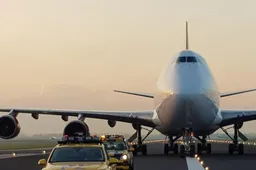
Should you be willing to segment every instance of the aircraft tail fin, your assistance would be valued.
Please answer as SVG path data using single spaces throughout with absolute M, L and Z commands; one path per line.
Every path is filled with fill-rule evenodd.
M 188 30 L 188 22 L 186 20 L 186 50 L 190 49 L 189 48 L 189 43 Z

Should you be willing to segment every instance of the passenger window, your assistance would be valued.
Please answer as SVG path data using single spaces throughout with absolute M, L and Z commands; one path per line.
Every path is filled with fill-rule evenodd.
M 187 62 L 197 62 L 197 61 L 195 57 L 187 57 Z
M 184 62 L 186 62 L 186 57 L 180 57 L 177 59 L 177 63 Z

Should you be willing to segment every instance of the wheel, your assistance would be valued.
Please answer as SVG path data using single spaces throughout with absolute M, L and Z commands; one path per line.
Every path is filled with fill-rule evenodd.
M 195 145 L 190 145 L 190 156 L 193 157 L 194 157 L 195 153 Z
M 207 149 L 206 147 L 207 151 L 206 149 L 207 153 L 207 154 L 211 154 L 211 144 L 209 143 L 207 143 Z
M 202 145 L 203 144 L 199 143 L 197 145 L 197 153 L 200 154 L 201 154 L 202 150 Z
M 170 145 L 166 144 L 164 146 L 164 154 L 167 155 L 168 155 L 169 151 L 169 146 Z
M 132 156 L 131 159 L 131 170 L 134 170 L 135 165 L 134 156 Z
M 174 145 L 174 154 L 176 154 L 177 156 L 178 152 L 178 144 L 176 142 Z
M 241 156 L 244 152 L 244 148 L 243 144 L 239 144 L 238 147 L 238 151 Z
M 233 154 L 234 148 L 234 144 L 229 144 L 229 154 Z
M 180 147 L 180 157 L 183 158 L 185 157 L 185 147 L 186 146 L 182 145 Z
M 133 145 L 134 151 L 133 150 L 133 155 L 135 155 L 136 157 L 137 153 L 137 148 L 138 150 L 137 145 Z
M 147 145 L 142 145 L 142 155 L 147 155 Z

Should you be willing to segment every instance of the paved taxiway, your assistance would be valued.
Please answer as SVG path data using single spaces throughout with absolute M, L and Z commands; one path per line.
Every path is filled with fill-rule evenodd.
M 209 167 L 209 170 L 239 170 L 243 169 L 250 170 L 254 170 L 255 168 L 256 150 L 256 146 L 245 146 L 245 155 L 228 155 L 228 144 L 218 144 L 214 143 L 212 146 L 212 155 L 201 155 L 200 158 L 204 163 L 204 167 Z M 136 156 L 134 159 L 135 166 L 135 170 L 145 170 L 143 169 L 150 170 L 165 169 L 184 170 L 193 170 L 188 168 L 188 162 L 185 158 L 181 158 L 178 156 L 172 156 L 174 155 L 166 156 L 162 155 L 163 151 L 163 143 L 155 143 L 153 144 L 148 144 L 148 154 L 150 155 L 144 156 Z M 34 170 L 39 170 L 43 168 L 36 164 L 40 158 L 47 158 L 48 154 L 40 155 L 29 156 L 23 157 L 15 157 L 6 159 L 0 158 L 0 168 L 6 170 L 15 170 L 19 169 Z M 192 169 L 195 170 L 200 170 L 198 169 Z

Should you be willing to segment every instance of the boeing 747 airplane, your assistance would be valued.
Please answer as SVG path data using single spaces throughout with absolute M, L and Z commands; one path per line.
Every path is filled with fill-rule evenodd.
M 43 109 L 21 108 L 0 108 L 0 112 L 9 112 L 9 114 L 5 115 L 0 118 L 0 137 L 4 139 L 10 139 L 16 137 L 20 131 L 20 127 L 17 118 L 18 114 L 29 113 L 34 119 L 38 119 L 40 114 L 49 115 L 59 115 L 64 121 L 68 121 L 68 116 L 74 116 L 78 119 L 68 123 L 64 129 L 63 133 L 70 136 L 76 132 L 82 132 L 86 135 L 89 135 L 89 127 L 85 122 L 85 118 L 105 119 L 110 127 L 114 127 L 117 121 L 131 123 L 136 132 L 133 136 L 137 137 L 138 141 L 134 147 L 136 153 L 141 151 L 143 155 L 147 154 L 147 147 L 142 141 L 155 129 L 168 137 L 168 143 L 164 147 L 164 154 L 168 155 L 171 151 L 178 155 L 178 144 L 174 142 L 181 137 L 183 141 L 180 147 L 180 154 L 182 157 L 186 154 L 195 155 L 195 145 L 192 141 L 193 136 L 200 141 L 197 145 L 197 153 L 201 154 L 202 152 L 211 153 L 211 144 L 207 142 L 206 138 L 220 128 L 232 139 L 233 143 L 229 145 L 229 153 L 237 152 L 242 155 L 244 151 L 243 144 L 238 144 L 238 137 L 244 140 L 248 140 L 239 130 L 243 125 L 244 122 L 256 119 L 256 110 L 222 110 L 219 106 L 220 98 L 248 92 L 256 90 L 255 89 L 226 93 L 220 93 L 216 84 L 215 80 L 205 59 L 197 53 L 189 49 L 188 36 L 188 26 L 186 21 L 186 48 L 170 59 L 160 76 L 157 83 L 158 94 L 137 93 L 115 90 L 115 92 L 123 93 L 148 98 L 154 99 L 156 105 L 154 110 L 144 111 L 113 111 L 79 110 Z M 150 127 L 152 128 L 143 140 L 141 133 L 142 126 Z M 234 137 L 230 136 L 224 127 L 232 124 L 234 131 Z

